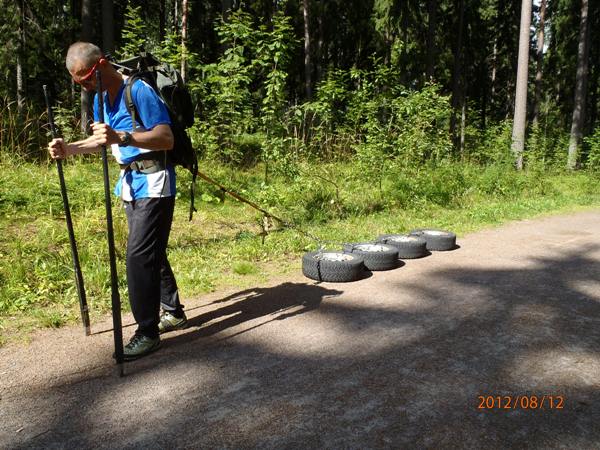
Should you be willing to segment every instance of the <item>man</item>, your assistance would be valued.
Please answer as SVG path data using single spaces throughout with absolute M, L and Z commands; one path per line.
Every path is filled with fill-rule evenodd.
M 98 123 L 98 98 L 94 102 L 94 122 L 92 126 L 92 135 L 81 141 L 66 143 L 61 139 L 53 139 L 49 146 L 49 154 L 55 159 L 86 153 L 100 152 L 103 145 L 111 146 L 113 155 L 122 168 L 114 193 L 122 198 L 128 223 L 127 262 L 127 277 L 129 298 L 132 311 L 138 327 L 132 339 L 124 348 L 124 360 L 132 360 L 144 356 L 158 349 L 160 345 L 159 333 L 185 328 L 187 320 L 179 300 L 177 285 L 166 255 L 166 251 L 173 215 L 175 199 L 175 172 L 167 157 L 167 151 L 171 150 L 174 142 L 168 112 L 163 102 L 149 85 L 137 79 L 132 86 L 132 95 L 138 119 L 134 125 L 126 105 L 124 91 L 128 78 L 120 73 L 106 60 L 98 47 L 88 42 L 76 42 L 69 48 L 66 59 L 66 66 L 73 80 L 91 93 L 96 90 L 96 69 L 101 72 L 104 94 L 104 116 L 107 123 Z

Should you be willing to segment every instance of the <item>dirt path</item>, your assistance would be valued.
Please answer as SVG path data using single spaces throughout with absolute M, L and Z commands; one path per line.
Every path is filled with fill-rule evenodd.
M 376 273 L 367 279 L 351 284 L 312 283 L 300 275 L 249 291 L 221 293 L 186 302 L 192 327 L 165 337 L 161 351 L 126 366 L 126 377 L 117 378 L 111 359 L 110 321 L 92 326 L 96 334 L 86 339 L 79 327 L 40 332 L 28 346 L 10 345 L 0 349 L 0 448 L 399 448 L 600 448 L 600 210 L 517 223 L 459 238 L 460 249 L 410 261 L 395 271 Z M 498 395 L 504 407 L 520 396 L 515 409 L 497 409 Z M 537 396 L 538 409 L 523 409 L 531 397 Z M 488 396 L 489 409 L 478 409 L 480 396 Z M 133 333 L 132 325 L 125 328 L 125 339 Z

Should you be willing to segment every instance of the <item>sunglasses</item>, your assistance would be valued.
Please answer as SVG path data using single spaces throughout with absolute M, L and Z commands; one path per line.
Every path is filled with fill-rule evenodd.
M 105 59 L 104 58 L 100 58 L 84 76 L 79 78 L 78 80 L 73 80 L 78 84 L 82 85 L 90 80 L 94 74 L 99 64 L 105 61 Z

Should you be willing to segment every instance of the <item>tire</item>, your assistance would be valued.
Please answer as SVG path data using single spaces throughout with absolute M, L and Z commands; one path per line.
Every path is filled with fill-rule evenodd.
M 398 249 L 392 246 L 379 243 L 366 242 L 364 243 L 348 244 L 344 245 L 344 253 L 352 254 L 361 256 L 364 260 L 364 264 L 367 269 L 373 271 L 378 271 L 389 270 L 397 268 L 399 264 L 398 255 Z
M 448 231 L 433 229 L 419 229 L 411 231 L 410 235 L 423 238 L 427 244 L 427 250 L 432 251 L 446 251 L 456 249 L 456 235 L 453 233 Z
M 339 251 L 329 250 L 324 250 L 320 252 L 308 252 L 303 256 L 302 265 L 302 271 L 305 276 L 313 280 L 329 282 L 349 282 L 358 280 L 363 277 L 365 270 L 364 262 L 363 258 L 355 254 L 346 254 Z
M 396 247 L 398 250 L 398 257 L 401 259 L 414 259 L 423 257 L 429 254 L 426 247 L 426 241 L 421 237 L 402 234 L 391 234 L 387 235 L 383 235 L 379 236 L 378 241 L 379 242 Z

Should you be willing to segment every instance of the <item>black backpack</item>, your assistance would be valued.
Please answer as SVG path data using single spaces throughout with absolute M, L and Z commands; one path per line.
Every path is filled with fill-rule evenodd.
M 194 191 L 198 168 L 197 154 L 185 129 L 193 125 L 194 119 L 194 110 L 190 94 L 185 85 L 178 71 L 169 64 L 159 61 L 153 56 L 146 52 L 142 52 L 139 56 L 117 63 L 112 64 L 130 78 L 124 91 L 126 105 L 134 124 L 137 123 L 143 126 L 132 97 L 132 86 L 136 80 L 141 79 L 150 85 L 159 97 L 163 99 L 167 107 L 171 121 L 171 127 L 174 138 L 174 148 L 166 153 L 171 163 L 187 168 L 192 174 L 192 181 L 190 189 L 190 197 L 191 201 L 189 219 L 191 220 L 194 210 Z M 140 156 L 142 158 L 149 158 L 147 153 Z

